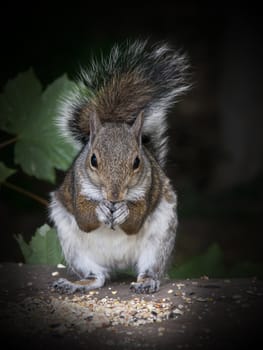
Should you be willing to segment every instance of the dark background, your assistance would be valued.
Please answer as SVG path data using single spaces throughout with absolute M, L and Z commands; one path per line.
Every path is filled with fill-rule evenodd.
M 197 2 L 186 1 L 167 6 L 160 4 L 149 7 L 103 8 L 103 3 L 97 8 L 87 4 L 85 8 L 74 6 L 57 9 L 40 4 L 38 8 L 18 8 L 14 5 L 2 9 L 0 22 L 1 46 L 0 86 L 1 91 L 8 80 L 32 66 L 44 87 L 66 72 L 73 78 L 81 66 L 87 63 L 92 52 L 108 51 L 112 44 L 131 38 L 143 38 L 148 37 L 152 40 L 165 40 L 188 53 L 191 65 L 193 88 L 175 107 L 170 113 L 170 151 L 167 169 L 178 195 L 179 226 L 175 261 L 179 263 L 203 251 L 213 242 L 217 242 L 224 252 L 226 264 L 230 265 L 238 261 L 262 262 L 262 213 L 263 118 L 262 73 L 263 51 L 261 30 L 263 17 L 252 13 L 254 9 L 221 7 L 211 2 L 210 7 L 203 7 Z M 12 235 L 22 233 L 27 239 L 47 220 L 47 210 L 37 203 L 2 186 L 0 190 L 1 235 L 0 256 L 1 261 L 22 261 L 22 256 Z M 47 198 L 55 186 L 40 182 L 19 172 L 8 180 Z M 13 157 L 13 148 L 0 152 L 6 162 Z M 0 143 L 8 139 L 8 135 L 1 134 Z

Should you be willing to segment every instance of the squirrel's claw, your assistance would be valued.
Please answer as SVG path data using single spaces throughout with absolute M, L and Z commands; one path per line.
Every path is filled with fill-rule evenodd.
M 105 279 L 106 278 L 93 277 L 89 277 L 91 278 L 88 278 L 72 282 L 64 278 L 60 278 L 52 284 L 52 289 L 53 287 L 54 291 L 58 292 L 62 294 L 72 294 L 77 292 L 84 293 L 87 291 L 98 288 L 103 286 Z
M 113 220 L 112 221 L 112 226 L 114 227 L 118 225 L 120 225 L 125 222 L 129 214 L 129 209 L 125 201 L 117 203 L 114 206 L 114 210 L 112 216 Z
M 105 200 L 101 201 L 103 202 L 100 202 L 96 209 L 97 216 L 100 222 L 101 222 L 105 224 L 114 230 L 117 225 L 121 225 L 127 218 L 129 214 L 129 209 L 125 201 L 116 203 L 115 204 L 109 201 Z
M 130 286 L 130 290 L 138 294 L 150 294 L 159 291 L 160 286 L 160 282 L 161 281 L 148 277 L 138 282 L 132 282 Z
M 64 278 L 59 278 L 58 280 L 53 283 L 52 287 L 55 291 L 60 293 L 63 294 L 72 294 L 76 292 L 85 292 L 85 286 L 76 284 L 73 283 Z
M 96 213 L 99 221 L 102 223 L 106 224 L 106 225 L 111 227 L 113 226 L 113 222 L 112 215 L 113 205 L 111 202 L 104 200 L 100 202 L 96 209 Z

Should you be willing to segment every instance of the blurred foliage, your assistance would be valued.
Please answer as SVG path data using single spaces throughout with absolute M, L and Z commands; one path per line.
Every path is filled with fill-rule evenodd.
M 194 257 L 188 261 L 177 267 L 172 269 L 169 274 L 171 277 L 180 279 L 189 278 L 198 278 L 205 275 L 211 277 L 223 277 L 225 274 L 223 259 L 223 253 L 220 248 L 218 244 L 212 244 L 204 254 L 200 255 Z
M 45 206 L 48 204 L 47 200 L 19 185 L 8 182 L 7 179 L 16 172 L 20 178 L 22 173 L 50 183 L 54 183 L 56 178 L 56 169 L 63 170 L 67 170 L 71 164 L 77 152 L 75 148 L 64 140 L 55 124 L 59 101 L 65 93 L 75 89 L 76 85 L 64 75 L 57 79 L 44 90 L 40 82 L 35 75 L 32 69 L 28 71 L 20 74 L 12 80 L 8 81 L 0 98 L 0 129 L 3 133 L 8 138 L 0 143 L 0 150 L 12 147 L 14 152 L 9 152 L 8 163 L 11 167 L 7 166 L 4 162 L 0 161 L 0 184 L 8 188 L 37 201 Z M 55 264 L 62 261 L 61 249 L 59 243 L 55 230 L 50 228 L 48 225 L 44 225 L 36 231 L 29 244 L 25 242 L 21 235 L 16 236 L 17 243 L 18 242 L 26 262 L 33 263 Z M 43 181 L 39 181 L 39 187 L 43 186 Z
M 45 224 L 35 231 L 36 232 L 29 243 L 26 243 L 22 236 L 20 235 L 15 236 L 18 243 L 22 252 L 26 263 L 31 264 L 43 264 L 56 265 L 60 263 L 64 263 L 63 258 L 62 252 L 59 241 L 57 235 L 56 230 L 52 228 L 49 225 Z
M 0 183 L 5 181 L 8 177 L 15 173 L 16 171 L 15 169 L 11 169 L 5 166 L 6 165 L 2 162 L 0 162 Z
M 206 276 L 210 278 L 223 278 L 246 277 L 255 277 L 263 279 L 263 263 L 241 262 L 237 263 L 230 267 L 226 267 L 224 261 L 224 254 L 222 250 L 218 244 L 214 243 L 209 247 L 205 253 L 190 258 L 187 262 L 183 263 L 179 266 L 172 267 L 169 271 L 169 276 L 176 279 L 197 278 L 201 278 L 202 276 Z
M 14 79 L 9 81 L 6 85 L 3 94 L 0 95 L 0 129 L 11 135 L 10 144 L 14 142 L 14 164 L 19 165 L 25 173 L 34 177 L 54 183 L 55 181 L 55 169 L 65 170 L 69 167 L 76 152 L 72 145 L 69 145 L 62 137 L 55 126 L 55 119 L 57 112 L 57 105 L 60 97 L 66 92 L 74 88 L 75 84 L 69 80 L 65 75 L 56 80 L 43 91 L 41 84 L 32 70 L 20 74 Z M 0 167 L 0 180 L 5 181 L 7 172 L 3 167 Z M 8 145 L 8 140 L 2 144 L 2 147 Z M 9 172 L 10 176 L 13 173 Z

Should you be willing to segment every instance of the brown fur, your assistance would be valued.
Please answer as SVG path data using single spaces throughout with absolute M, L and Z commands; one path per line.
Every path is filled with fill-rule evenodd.
M 163 193 L 169 195 L 169 188 L 163 187 L 164 181 L 166 178 L 152 156 L 148 154 L 150 162 L 150 167 L 147 171 L 147 175 L 150 179 L 150 183 L 148 184 L 149 190 L 145 198 L 137 201 L 131 201 L 127 202 L 129 210 L 129 218 L 120 226 L 126 234 L 137 234 L 148 216 L 152 213 L 159 201 L 160 197 Z M 87 200 L 84 196 L 80 194 L 80 188 L 78 184 L 78 178 L 76 169 L 75 168 L 76 174 L 74 174 L 72 168 L 67 174 L 62 184 L 56 194 L 67 210 L 72 214 L 73 214 L 78 224 L 79 228 L 85 232 L 89 232 L 98 228 L 101 224 L 98 220 L 95 212 L 98 203 L 93 201 Z
M 108 273 L 106 269 L 121 268 L 128 262 L 137 268 L 138 280 L 131 285 L 131 290 L 137 293 L 152 293 L 157 291 L 160 285 L 159 278 L 162 274 L 174 243 L 177 221 L 176 210 L 176 196 L 162 169 L 165 163 L 167 152 L 167 127 L 166 112 L 178 96 L 186 90 L 185 77 L 186 66 L 184 56 L 180 55 L 166 44 L 148 47 L 146 42 L 137 41 L 124 47 L 114 46 L 108 58 L 92 62 L 90 70 L 83 71 L 79 86 L 65 98 L 61 108 L 59 123 L 66 136 L 71 136 L 82 148 L 72 167 L 68 172 L 63 183 L 55 194 L 57 200 L 52 203 L 52 215 L 56 223 L 65 256 L 69 264 L 85 278 L 95 275 L 94 283 L 79 281 L 75 284 L 62 279 L 56 284 L 58 289 L 72 292 L 89 290 L 103 286 Z M 61 203 L 75 219 L 78 227 L 71 221 L 72 217 L 61 209 Z M 127 246 L 117 250 L 120 235 Z M 95 230 L 94 235 L 79 234 L 78 229 L 88 233 Z M 131 235 L 140 234 L 135 238 L 125 239 L 124 234 Z M 105 240 L 105 247 L 102 247 L 101 238 Z M 117 232 L 106 232 L 111 229 L 117 229 Z M 139 248 L 139 256 L 133 252 Z M 92 259 L 96 263 L 92 268 Z M 118 232 L 119 227 L 124 233 Z
M 74 167 L 68 172 L 63 183 L 57 193 L 60 200 L 69 212 L 73 214 L 77 222 L 80 229 L 86 232 L 94 230 L 102 224 L 97 219 L 96 209 L 99 203 L 89 199 L 81 194 L 80 183 L 80 179 L 83 178 L 83 172 L 89 176 L 89 181 L 103 192 L 104 199 L 113 202 L 119 202 L 125 200 L 125 193 L 128 188 L 139 188 L 141 184 L 146 182 L 146 190 L 143 198 L 133 201 L 126 201 L 129 211 L 129 215 L 125 222 L 120 225 L 124 232 L 129 235 L 138 233 L 146 219 L 154 210 L 159 202 L 161 197 L 164 196 L 168 199 L 171 188 L 167 179 L 159 165 L 149 151 L 144 147 L 140 145 L 141 131 L 143 120 L 141 113 L 131 127 L 121 123 L 107 123 L 103 125 L 97 115 L 93 113 L 90 120 L 91 136 L 90 134 L 91 145 L 85 157 L 75 162 Z M 90 161 L 92 153 L 96 155 L 98 167 L 95 170 L 91 166 Z M 133 162 L 137 155 L 141 159 L 140 166 L 135 172 L 133 169 Z
M 66 176 L 64 181 L 60 187 L 56 194 L 67 210 L 73 215 L 74 215 L 80 229 L 85 232 L 89 232 L 99 227 L 100 223 L 97 218 L 95 210 L 97 205 L 97 202 L 87 200 L 84 196 L 79 193 L 79 187 L 74 181 L 73 171 L 71 169 Z M 77 192 L 74 191 L 74 188 L 77 189 Z
M 128 201 L 127 205 L 129 209 L 129 217 L 120 227 L 128 234 L 136 234 L 140 229 L 146 219 L 156 207 L 164 189 L 167 195 L 169 194 L 169 188 L 163 186 L 166 178 L 161 169 L 148 151 L 144 149 L 146 160 L 145 168 L 142 174 L 138 173 L 140 183 L 140 176 L 148 176 L 147 190 L 145 198 L 135 201 Z M 80 193 L 79 179 L 82 174 L 76 166 L 70 169 L 56 194 L 67 210 L 74 215 L 80 229 L 85 232 L 89 232 L 99 227 L 101 223 L 98 221 L 96 213 L 97 202 L 89 200 Z M 107 189 L 109 197 L 111 195 L 112 189 L 116 187 L 116 191 L 121 195 L 120 190 L 125 182 L 125 170 L 123 166 L 114 165 L 111 161 L 109 168 L 105 168 L 106 164 L 102 162 L 103 166 L 101 172 L 105 177 L 105 181 L 110 185 Z M 127 141 L 123 146 L 128 146 L 127 151 L 123 151 L 119 154 L 119 158 L 116 163 L 120 163 L 122 157 L 126 162 L 129 145 Z M 112 130 L 116 133 L 115 137 L 120 137 L 119 133 L 123 133 L 125 139 L 125 133 L 120 126 L 116 129 L 113 125 Z M 89 166 L 82 164 L 83 168 Z M 102 153 L 100 157 L 106 157 Z M 111 145 L 108 150 L 110 156 L 110 151 Z
M 145 198 L 141 200 L 134 202 L 128 202 L 129 212 L 130 210 L 129 216 L 125 223 L 120 226 L 127 234 L 135 234 L 139 231 L 146 219 L 154 210 L 159 202 L 162 190 L 163 177 L 158 166 L 155 161 L 152 157 L 150 157 L 151 165 L 151 181 L 149 184 L 149 190 Z
M 78 118 L 79 120 L 79 127 L 84 133 L 88 135 L 90 131 L 89 122 L 90 114 L 95 111 L 102 123 L 109 122 L 124 122 L 130 124 L 134 121 L 136 117 L 146 104 L 152 100 L 153 88 L 148 82 L 143 81 L 141 77 L 133 71 L 122 75 L 121 77 L 116 76 L 98 91 L 97 95 L 82 109 Z

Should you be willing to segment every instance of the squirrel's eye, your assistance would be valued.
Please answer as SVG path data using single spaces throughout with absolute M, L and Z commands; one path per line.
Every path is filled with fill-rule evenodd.
M 91 165 L 92 167 L 97 168 L 98 167 L 97 158 L 95 154 L 92 154 L 91 159 Z
M 133 165 L 133 169 L 135 170 L 138 169 L 138 168 L 140 164 L 140 160 L 138 156 L 137 156 L 134 161 Z

